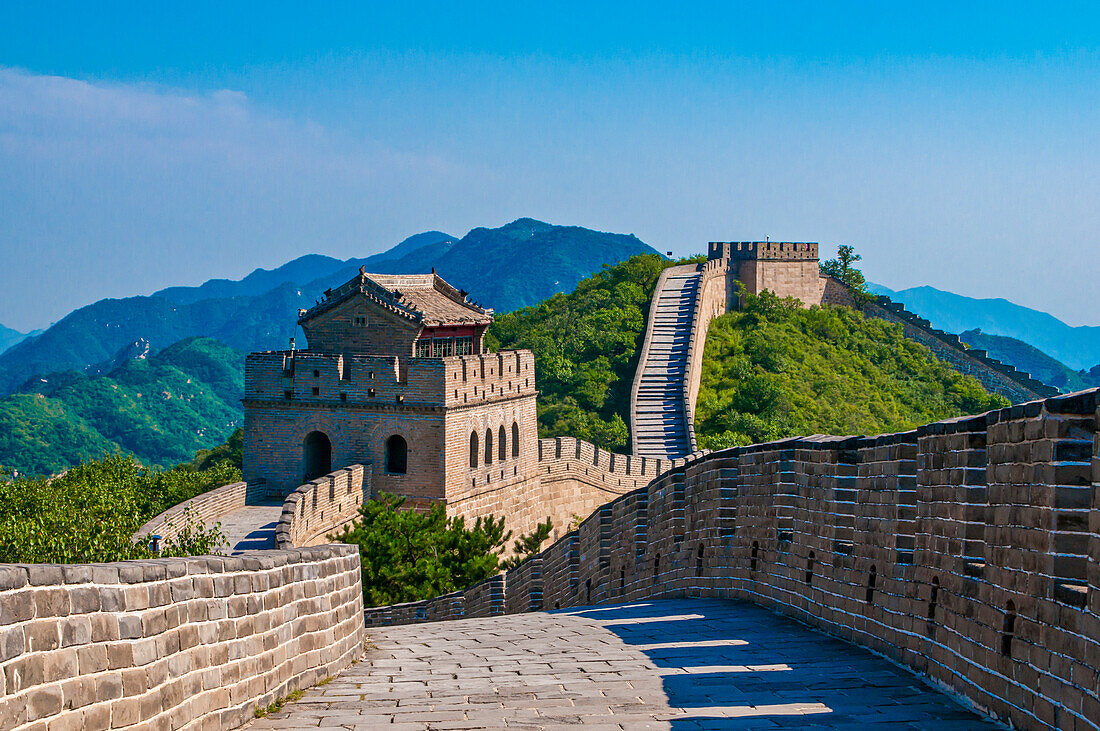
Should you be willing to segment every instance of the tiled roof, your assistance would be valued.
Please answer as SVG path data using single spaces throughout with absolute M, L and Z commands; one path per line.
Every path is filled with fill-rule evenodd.
M 454 288 L 435 273 L 404 275 L 370 274 L 362 270 L 353 279 L 337 288 L 326 291 L 324 300 L 300 315 L 299 323 L 305 322 L 355 296 L 362 295 L 397 315 L 425 325 L 489 324 L 492 320 L 492 310 L 480 307 L 466 300 L 466 293 Z

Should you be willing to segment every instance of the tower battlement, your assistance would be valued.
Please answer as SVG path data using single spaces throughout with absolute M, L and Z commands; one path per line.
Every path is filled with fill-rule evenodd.
M 818 261 L 818 242 L 796 242 L 746 241 L 744 242 L 710 242 L 708 248 L 708 259 L 727 259 L 738 261 L 762 260 L 767 261 Z
M 246 358 L 245 401 L 315 404 L 338 403 L 362 407 L 448 407 L 490 402 L 535 393 L 533 353 L 525 350 L 436 358 L 412 358 L 403 364 L 397 356 L 319 353 L 314 350 L 253 352 Z

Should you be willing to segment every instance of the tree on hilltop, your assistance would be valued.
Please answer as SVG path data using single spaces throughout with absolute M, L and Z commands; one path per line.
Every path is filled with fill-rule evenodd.
M 866 280 L 861 271 L 853 266 L 854 263 L 862 260 L 862 256 L 855 252 L 854 247 L 847 245 L 839 245 L 837 257 L 821 263 L 819 267 L 821 274 L 833 277 L 848 287 L 852 292 L 857 305 L 861 306 L 871 301 L 873 297 L 867 290 Z

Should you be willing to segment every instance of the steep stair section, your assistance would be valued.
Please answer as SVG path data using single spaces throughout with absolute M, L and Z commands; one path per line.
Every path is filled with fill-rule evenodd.
M 684 401 L 684 384 L 688 374 L 688 357 L 694 312 L 701 276 L 694 264 L 669 268 L 654 293 L 643 352 L 635 377 L 632 420 L 634 455 L 651 458 L 672 459 L 683 457 L 692 452 Z

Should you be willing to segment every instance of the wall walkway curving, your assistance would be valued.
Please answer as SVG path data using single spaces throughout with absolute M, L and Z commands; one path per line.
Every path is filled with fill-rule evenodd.
M 651 483 L 596 509 L 580 526 L 513 571 L 464 592 L 429 601 L 366 610 L 367 625 L 446 619 L 661 597 L 708 596 L 746 598 L 873 649 L 966 696 L 978 707 L 1022 729 L 1098 729 L 1100 720 L 1100 389 L 1023 404 L 986 414 L 930 424 L 911 432 L 870 437 L 812 437 L 724 450 L 667 471 Z
M 175 537 L 186 525 L 185 513 L 190 513 L 207 525 L 214 525 L 221 518 L 246 506 L 250 499 L 258 499 L 263 497 L 263 486 L 250 488 L 245 482 L 236 482 L 213 489 L 169 508 L 146 523 L 133 535 L 135 540 L 156 534 L 166 539 Z

